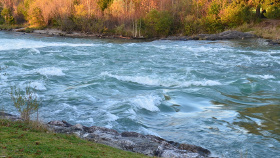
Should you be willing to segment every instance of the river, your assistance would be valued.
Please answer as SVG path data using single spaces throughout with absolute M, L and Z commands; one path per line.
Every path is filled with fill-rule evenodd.
M 79 123 L 88 126 L 101 126 L 115 129 L 120 132 L 131 131 L 156 135 L 168 140 L 197 145 L 209 149 L 215 156 L 233 158 L 245 157 L 252 158 L 280 158 L 280 46 L 270 46 L 262 39 L 222 41 L 170 41 L 166 40 L 146 41 L 53 37 L 7 32 L 0 32 L 0 65 L 3 69 L 0 76 L 0 108 L 11 114 L 19 114 L 13 106 L 9 95 L 11 86 L 16 86 L 23 89 L 28 85 L 35 88 L 37 97 L 41 99 L 41 107 L 39 111 L 40 119 L 46 122 L 52 120 L 65 120 L 73 124 Z

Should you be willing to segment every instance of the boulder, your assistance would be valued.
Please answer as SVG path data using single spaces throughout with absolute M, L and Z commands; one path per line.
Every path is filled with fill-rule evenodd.
M 228 30 L 230 31 L 225 31 L 221 33 L 215 34 L 205 35 L 204 34 L 202 38 L 204 38 L 206 40 L 222 40 L 239 39 L 256 38 L 257 36 L 253 34 L 249 33 L 239 32 L 241 31 Z M 199 34 L 198 36 L 200 36 Z
M 115 130 L 103 127 L 91 126 L 93 127 L 87 127 L 80 124 L 72 125 L 64 121 L 52 121 L 48 123 L 48 127 L 55 132 L 60 133 L 74 134 L 81 138 L 98 143 L 104 144 L 110 146 L 120 149 L 133 152 L 141 153 L 150 156 L 161 157 L 184 158 L 203 158 L 207 157 L 211 154 L 209 150 L 203 148 L 198 146 L 186 144 L 182 144 L 175 142 L 166 140 L 156 136 L 150 135 L 145 135 L 135 132 L 126 132 L 120 133 Z

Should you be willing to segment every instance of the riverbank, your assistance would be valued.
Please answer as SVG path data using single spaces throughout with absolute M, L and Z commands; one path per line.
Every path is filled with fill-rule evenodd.
M 215 34 L 201 34 L 189 36 L 169 36 L 165 38 L 153 38 L 149 39 L 143 38 L 136 38 L 128 37 L 113 35 L 92 34 L 90 34 L 79 32 L 75 32 L 67 33 L 67 32 L 56 29 L 35 30 L 31 32 L 26 32 L 24 27 L 19 29 L 13 29 L 10 31 L 27 33 L 44 35 L 51 36 L 60 36 L 78 38 L 86 38 L 107 39 L 119 39 L 134 40 L 132 39 L 141 40 L 159 40 L 157 39 L 166 40 L 180 40 L 184 41 L 193 40 L 213 40 L 211 41 L 218 40 L 228 40 L 239 39 L 258 38 L 262 38 L 267 39 L 268 44 L 271 45 L 280 45 L 280 39 L 276 38 L 264 38 L 259 32 L 258 34 L 260 35 L 255 34 L 256 31 L 244 32 L 234 30 L 230 30 Z
M 280 45 L 280 20 L 274 19 L 261 19 L 263 20 L 259 23 L 255 24 L 254 23 L 248 24 L 244 24 L 236 28 L 236 30 L 244 32 L 250 32 L 253 34 L 254 34 L 259 37 L 266 39 L 269 43 L 269 45 Z
M 129 39 L 127 40 L 136 39 L 146 39 L 144 38 L 138 38 L 126 37 L 118 35 L 109 35 L 103 34 L 87 33 L 76 31 L 70 32 L 64 31 L 57 29 L 52 28 L 40 29 L 36 29 L 20 28 L 17 28 L 8 30 L 9 31 L 27 33 L 34 34 L 38 34 L 50 36 L 61 36 L 77 38 L 92 38 L 109 39 Z
M 36 34 L 51 36 L 61 36 L 77 38 L 84 38 L 117 39 L 122 39 L 133 40 L 131 39 L 152 40 L 160 39 L 167 40 L 181 40 L 185 41 L 190 40 L 226 40 L 239 39 L 258 38 L 262 38 L 267 39 L 269 45 L 280 45 L 280 20 L 265 19 L 261 22 L 257 24 L 244 24 L 238 27 L 231 30 L 227 30 L 219 33 L 213 34 L 200 34 L 188 36 L 183 36 L 179 35 L 175 36 L 169 36 L 165 38 L 155 38 L 157 37 L 147 39 L 147 38 L 128 37 L 117 35 L 99 34 L 91 33 L 87 33 L 76 31 L 68 32 L 53 28 L 40 29 L 20 28 L 19 26 L 11 27 L 4 26 L 0 27 L 0 30 L 5 30 L 17 32 Z
M 58 155 L 65 154 L 69 155 L 68 150 L 73 151 L 75 155 L 74 157 L 81 153 L 86 154 L 91 157 L 97 155 L 90 155 L 90 153 L 103 153 L 102 158 L 106 155 L 109 157 L 145 157 L 143 155 L 161 157 L 172 157 L 176 158 L 191 157 L 197 157 L 201 158 L 210 156 L 210 151 L 201 147 L 193 145 L 179 143 L 165 140 L 159 137 L 151 135 L 144 135 L 134 132 L 127 132 L 119 133 L 115 130 L 102 127 L 91 126 L 93 127 L 87 127 L 80 124 L 72 125 L 64 121 L 50 121 L 52 122 L 42 124 L 40 130 L 36 129 L 28 124 L 23 122 L 19 117 L 6 113 L 0 112 L 0 125 L 2 138 L 1 139 L 2 148 L 5 149 L 0 155 L 8 156 L 20 156 L 12 154 L 27 154 L 31 149 L 34 155 L 46 156 L 50 154 Z M 94 146 L 98 149 L 102 147 L 103 149 L 99 150 L 88 148 L 85 149 L 81 146 L 85 145 L 89 146 Z M 111 155 L 111 153 L 117 152 L 117 149 L 128 151 L 130 151 L 127 153 L 123 151 L 116 155 Z M 55 150 L 55 153 L 50 152 L 50 153 L 45 150 L 51 150 L 56 148 L 57 145 L 61 152 Z M 9 142 L 12 137 L 17 137 L 24 140 L 20 141 L 16 139 Z M 56 140 L 56 146 L 51 146 L 53 144 L 51 140 Z M 56 133 L 66 134 L 68 135 L 56 135 Z M 26 149 L 25 144 L 31 144 Z M 84 153 L 79 150 L 84 150 L 88 152 Z M 90 145 L 87 141 L 94 142 Z M 130 152 L 139 153 L 141 154 L 132 154 Z M 82 140 L 76 139 L 78 137 L 84 139 Z M 17 133 L 13 132 L 19 128 Z M 99 144 L 107 145 L 111 147 L 104 146 Z M 78 146 L 76 151 L 75 144 Z M 84 157 L 86 155 L 78 155 Z M 49 149 L 50 145 L 52 149 Z M 45 147 L 40 147 L 42 145 Z

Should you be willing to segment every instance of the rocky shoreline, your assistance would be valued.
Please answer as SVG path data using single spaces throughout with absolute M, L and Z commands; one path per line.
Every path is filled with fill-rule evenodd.
M 229 30 L 220 33 L 214 34 L 200 34 L 192 36 L 170 36 L 166 38 L 163 38 L 163 40 L 180 40 L 184 41 L 193 40 L 209 40 L 213 41 L 218 40 L 240 40 L 254 38 L 263 38 L 250 32 L 242 32 L 233 30 Z M 268 45 L 280 45 L 280 39 L 277 40 L 267 39 Z
M 192 40 L 225 40 L 240 39 L 257 38 L 259 37 L 251 33 L 246 33 L 238 31 L 230 30 L 229 31 L 225 31 L 220 33 L 214 34 L 200 34 L 192 36 L 180 36 L 182 37 L 171 36 L 163 39 L 168 40 L 185 40 L 183 41 Z
M 164 40 L 179 40 L 183 41 L 194 40 L 209 40 L 213 41 L 218 40 L 229 40 L 242 39 L 259 38 L 263 38 L 256 35 L 251 32 L 243 32 L 232 30 L 230 30 L 215 34 L 201 34 L 190 36 L 169 36 L 165 38 L 152 38 L 154 39 L 138 38 L 127 37 L 116 35 L 112 35 L 94 34 L 78 32 L 76 31 L 72 32 L 68 32 L 56 29 L 47 29 L 43 30 L 34 30 L 29 33 L 38 34 L 40 34 L 50 36 L 61 36 L 79 38 L 90 38 L 111 39 L 129 39 L 127 40 L 136 39 L 153 40 L 157 39 Z M 268 45 L 280 45 L 280 39 L 273 40 L 271 39 L 267 39 Z M 25 28 L 22 28 L 18 29 L 14 29 L 11 31 L 18 32 L 27 32 Z
M 210 157 L 211 152 L 208 150 L 198 146 L 187 144 L 182 144 L 175 142 L 166 140 L 156 136 L 150 135 L 144 135 L 139 133 L 133 132 L 124 132 L 120 133 L 115 130 L 103 127 L 99 127 L 95 126 L 87 127 L 80 124 L 72 125 L 64 121 L 52 121 L 45 124 L 49 130 L 59 133 L 74 134 L 79 137 L 83 139 L 98 143 L 104 144 L 112 147 L 128 151 L 144 154 L 149 156 L 160 157 L 164 157 L 169 158 L 167 157 L 178 158 L 206 158 Z M 15 121 L 22 120 L 19 117 L 9 114 L 0 111 L 0 118 L 9 119 Z
M 61 36 L 77 38 L 93 38 L 116 39 L 134 39 L 130 37 L 126 37 L 118 35 L 106 35 L 102 34 L 86 33 L 76 31 L 70 32 L 63 31 L 58 29 L 51 29 L 37 30 L 27 31 L 26 28 L 22 28 L 18 29 L 14 29 L 10 31 L 19 32 L 35 34 L 40 34 L 50 36 Z

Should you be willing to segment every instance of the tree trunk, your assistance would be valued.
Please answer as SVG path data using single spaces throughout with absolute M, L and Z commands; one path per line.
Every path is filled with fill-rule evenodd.
M 257 18 L 261 18 L 260 9 L 260 5 L 258 5 L 256 9 L 256 16 Z

